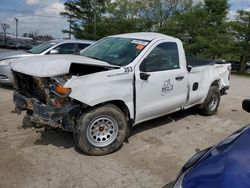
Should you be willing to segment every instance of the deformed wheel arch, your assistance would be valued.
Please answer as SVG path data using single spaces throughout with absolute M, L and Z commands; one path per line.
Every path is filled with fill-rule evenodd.
M 127 122 L 133 122 L 133 118 L 131 118 L 131 116 L 130 111 L 128 107 L 125 103 L 124 101 L 120 100 L 111 100 L 113 101 L 108 101 L 98 104 L 94 106 L 89 106 L 87 105 L 83 106 L 82 111 L 86 111 L 85 112 L 90 110 L 94 108 L 98 108 L 98 107 L 108 104 L 112 104 L 119 108 L 124 114 L 126 118 Z
M 215 80 L 215 82 L 214 80 L 210 86 L 211 87 L 212 86 L 216 86 L 220 87 L 220 80 Z

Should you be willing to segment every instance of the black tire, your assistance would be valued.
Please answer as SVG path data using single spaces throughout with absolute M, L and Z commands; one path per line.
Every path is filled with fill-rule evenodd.
M 201 114 L 207 116 L 211 116 L 215 114 L 217 113 L 215 112 L 217 112 L 220 101 L 220 95 L 221 97 L 220 92 L 218 86 L 211 86 L 208 92 L 207 98 L 206 98 L 204 102 L 201 106 L 200 110 Z M 214 100 L 218 101 L 216 103 L 215 105 L 215 102 L 212 101 Z M 214 105 L 211 104 L 213 103 Z
M 242 107 L 245 111 L 250 113 L 250 99 L 245 99 L 242 103 Z
M 88 112 L 82 114 L 75 128 L 74 133 L 74 138 L 76 146 L 80 151 L 86 154 L 91 155 L 103 155 L 111 153 L 115 151 L 121 147 L 126 136 L 128 126 L 126 120 L 124 113 L 116 106 L 111 104 L 107 104 L 102 106 L 94 108 Z M 107 135 L 106 139 L 106 143 L 108 143 L 108 140 L 113 141 L 107 145 L 101 146 L 98 141 L 102 142 L 98 136 L 97 136 L 99 140 L 93 138 L 93 135 L 99 134 L 99 136 L 105 132 L 108 134 L 111 134 L 107 131 L 111 130 L 106 127 L 112 127 L 114 124 L 113 130 L 113 135 Z M 95 122 L 102 118 L 107 118 L 111 121 L 107 123 L 97 123 L 96 126 Z M 105 126 L 105 131 L 104 128 L 99 126 Z M 93 132 L 99 132 L 94 134 Z M 102 130 L 99 129 L 102 128 Z M 102 121 L 104 120 L 99 120 Z

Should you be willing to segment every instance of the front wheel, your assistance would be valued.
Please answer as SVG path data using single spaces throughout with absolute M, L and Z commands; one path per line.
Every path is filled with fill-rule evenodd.
M 204 115 L 209 116 L 214 115 L 217 111 L 220 101 L 220 94 L 218 86 L 211 86 L 208 93 L 207 97 L 204 102 L 201 106 L 201 113 Z
M 83 152 L 90 155 L 104 155 L 116 151 L 122 144 L 125 138 L 127 130 L 127 124 L 126 119 L 122 111 L 116 106 L 111 104 L 108 104 L 103 106 L 95 108 L 87 113 L 82 114 L 77 124 L 74 135 L 74 139 L 78 148 Z

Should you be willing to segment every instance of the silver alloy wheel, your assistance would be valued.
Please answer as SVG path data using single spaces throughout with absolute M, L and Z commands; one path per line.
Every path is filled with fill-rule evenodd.
M 214 111 L 216 108 L 218 104 L 219 100 L 218 96 L 215 94 L 213 94 L 211 98 L 208 106 L 209 106 L 210 111 Z
M 105 147 L 112 143 L 116 138 L 118 134 L 118 125 L 115 119 L 109 116 L 99 116 L 91 122 L 87 129 L 86 135 L 89 142 L 91 144 L 96 147 Z

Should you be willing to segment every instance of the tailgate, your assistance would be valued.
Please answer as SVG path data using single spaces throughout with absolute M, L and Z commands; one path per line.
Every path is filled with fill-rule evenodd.
M 229 88 L 230 83 L 231 71 L 231 64 L 216 64 L 214 65 L 221 79 L 221 88 L 219 89 L 228 88 Z

